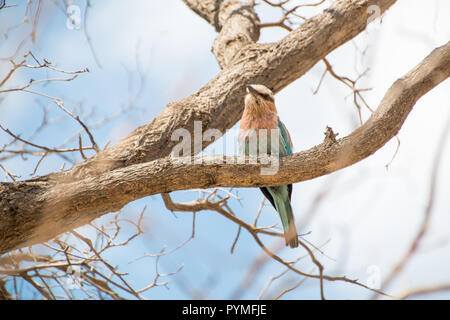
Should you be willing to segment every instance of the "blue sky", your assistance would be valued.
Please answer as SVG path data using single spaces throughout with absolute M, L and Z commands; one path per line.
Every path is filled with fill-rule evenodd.
M 141 85 L 138 70 L 145 75 L 142 91 L 136 102 L 136 107 L 119 118 L 93 131 L 100 147 L 117 142 L 138 126 L 147 123 L 161 111 L 168 102 L 176 101 L 198 90 L 220 71 L 210 47 L 216 35 L 213 28 L 187 8 L 180 0 L 160 1 L 104 1 L 94 1 L 88 15 L 87 27 L 96 55 L 101 63 L 101 68 L 97 65 L 82 30 L 71 30 L 66 27 L 66 16 L 51 1 L 46 1 L 37 30 L 37 43 L 28 42 L 24 48 L 66 70 L 79 70 L 88 67 L 90 71 L 71 81 L 38 86 L 39 91 L 63 98 L 69 110 L 81 111 L 81 118 L 95 108 L 97 114 L 86 122 L 91 123 L 118 112 L 127 104 L 129 92 L 135 95 Z M 419 100 L 399 133 L 400 148 L 388 171 L 384 166 L 391 161 L 397 147 L 396 139 L 391 141 L 373 156 L 347 169 L 294 186 L 293 206 L 297 219 L 302 219 L 319 193 L 329 187 L 327 195 L 317 208 L 311 221 L 301 232 L 311 232 L 307 239 L 318 246 L 324 244 L 325 255 L 318 255 L 328 274 L 358 278 L 365 284 L 370 275 L 367 269 L 375 265 L 382 279 L 402 255 L 420 225 L 426 203 L 432 162 L 441 133 L 449 116 L 450 83 L 446 81 Z M 411 69 L 436 47 L 445 43 L 450 37 L 449 15 L 450 3 L 440 0 L 426 2 L 411 0 L 398 2 L 384 16 L 381 24 L 377 21 L 355 39 L 330 54 L 328 58 L 337 73 L 354 78 L 368 68 L 368 74 L 358 82 L 359 86 L 374 88 L 363 95 L 374 109 L 392 83 Z M 237 230 L 236 225 L 213 212 L 201 212 L 197 214 L 195 238 L 184 247 L 160 260 L 161 272 L 171 272 L 184 265 L 179 274 L 168 278 L 170 291 L 163 287 L 150 290 L 146 296 L 153 299 L 191 298 L 190 289 L 206 298 L 223 299 L 232 297 L 253 261 L 262 253 L 249 234 L 242 232 L 234 254 L 229 252 Z M 313 94 L 324 71 L 323 63 L 319 63 L 305 75 L 276 95 L 279 116 L 290 130 L 296 152 L 321 143 L 326 125 L 331 126 L 342 138 L 359 126 L 357 113 L 348 89 L 327 74 L 317 94 Z M 122 271 L 129 272 L 129 278 L 139 289 L 153 280 L 155 258 L 144 258 L 129 264 L 146 253 L 158 253 L 164 245 L 173 249 L 191 235 L 192 213 L 172 214 L 166 210 L 159 194 L 130 203 L 124 209 L 127 216 L 134 217 L 146 206 L 145 233 L 125 250 L 117 249 L 107 258 Z M 390 289 L 391 293 L 426 285 L 449 282 L 448 231 L 450 227 L 450 201 L 446 195 L 450 187 L 450 148 L 446 148 L 442 161 L 433 216 L 427 235 L 418 253 Z M 43 106 L 51 105 L 50 100 L 23 93 L 13 93 L 0 102 L 0 124 L 26 137 L 40 124 Z M 81 129 L 72 119 L 64 119 L 38 134 L 34 142 L 49 145 L 58 145 Z M 232 208 L 241 219 L 252 221 L 262 199 L 259 189 L 237 189 L 240 201 L 231 201 Z M 255 299 L 270 278 L 284 270 L 275 261 L 265 265 L 255 281 L 241 297 Z M 371 293 L 345 284 L 325 283 L 328 298 L 367 298 Z M 11 31 L 0 39 L 0 58 L 12 54 L 30 26 L 26 24 Z M 25 1 L 9 1 L 17 6 L 0 11 L 0 31 L 23 20 Z M 287 299 L 319 299 L 318 281 L 307 280 L 300 288 L 283 297 Z M 38 159 L 32 158 L 25 162 L 17 159 L 3 163 L 11 171 L 28 179 Z M 43 70 L 18 72 L 9 84 L 13 86 L 48 76 Z M 38 175 L 60 170 L 64 160 L 52 155 L 39 166 Z M 276 41 L 288 33 L 280 29 L 263 29 L 260 42 Z M 275 210 L 265 205 L 259 225 L 269 225 L 278 222 Z M 277 12 L 261 6 L 256 8 L 263 21 L 277 20 Z M 174 192 L 173 199 L 180 201 L 195 199 L 196 192 Z M 280 255 L 287 259 L 304 254 L 299 250 L 284 249 Z M 0 59 L 0 79 L 10 69 L 9 62 Z M 306 259 L 298 266 L 309 272 L 313 265 Z M 48 114 L 52 118 L 61 117 L 61 111 L 55 108 Z M 80 7 L 84 19 L 84 1 L 72 1 Z M 8 140 L 7 135 L 0 134 L 0 146 Z M 96 221 L 101 224 L 111 219 L 111 214 Z M 268 298 L 281 289 L 274 285 Z M 288 274 L 287 279 L 298 281 L 298 276 Z M 370 116 L 369 110 L 363 110 L 363 120 Z M 304 15 L 314 14 L 318 9 L 311 8 Z M 434 297 L 448 298 L 448 292 Z

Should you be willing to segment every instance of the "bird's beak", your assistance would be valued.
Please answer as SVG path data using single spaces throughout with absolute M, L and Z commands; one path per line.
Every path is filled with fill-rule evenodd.
M 256 97 L 257 95 L 257 91 L 250 85 L 249 84 L 246 88 L 247 92 L 253 96 Z

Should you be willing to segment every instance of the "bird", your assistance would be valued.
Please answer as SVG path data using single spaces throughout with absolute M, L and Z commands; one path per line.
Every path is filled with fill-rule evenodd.
M 251 154 L 253 150 L 250 146 L 249 132 L 254 132 L 256 138 L 261 134 L 267 134 L 268 148 L 266 145 L 267 154 L 270 154 L 271 129 L 279 129 L 279 155 L 282 156 L 292 154 L 293 148 L 290 135 L 286 127 L 281 121 L 278 116 L 273 93 L 270 89 L 261 84 L 251 84 L 246 86 L 246 93 L 244 103 L 244 109 L 240 124 L 238 139 L 241 153 L 247 156 Z M 292 248 L 298 247 L 298 236 L 295 224 L 293 212 L 291 204 L 292 184 L 279 186 L 270 186 L 260 188 L 264 196 L 268 199 L 279 215 L 282 223 L 286 245 L 288 245 Z M 260 144 L 256 143 L 256 151 L 261 153 Z M 261 128 L 265 130 L 260 132 Z

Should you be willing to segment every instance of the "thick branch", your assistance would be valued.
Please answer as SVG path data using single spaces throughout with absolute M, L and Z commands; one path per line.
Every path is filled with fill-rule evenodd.
M 186 5 L 209 23 L 214 26 L 219 35 L 214 42 L 212 50 L 218 61 L 222 69 L 230 64 L 238 53 L 242 49 L 258 40 L 259 36 L 259 19 L 253 9 L 253 8 L 240 1 L 232 0 L 219 0 L 221 1 L 211 0 L 202 1 L 196 0 L 182 0 Z
M 129 202 L 149 195 L 191 188 L 205 188 L 217 186 L 246 187 L 287 184 L 306 180 L 330 173 L 353 164 L 369 156 L 378 150 L 398 132 L 417 100 L 438 84 L 450 76 L 450 42 L 436 49 L 416 67 L 403 77 L 395 82 L 388 91 L 377 109 L 366 123 L 351 134 L 331 144 L 327 141 L 311 149 L 281 159 L 278 173 L 274 175 L 260 175 L 260 164 L 186 164 L 166 158 L 121 168 L 77 181 L 56 183 L 37 181 L 6 183 L 0 185 L 0 216 L 0 253 L 47 240 L 63 232 L 82 225 L 104 213 L 116 210 Z M 236 161 L 236 157 L 226 157 L 226 162 Z
M 223 133 L 237 123 L 242 114 L 245 86 L 249 83 L 262 83 L 277 92 L 300 77 L 332 51 L 357 35 L 366 28 L 369 17 L 367 9 L 370 5 L 377 5 L 383 14 L 396 0 L 337 0 L 329 9 L 305 22 L 297 29 L 278 42 L 270 44 L 255 44 L 242 47 L 234 47 L 234 42 L 229 43 L 232 54 L 226 55 L 226 59 L 233 56 L 234 60 L 215 78 L 193 95 L 174 103 L 169 103 L 165 109 L 149 123 L 137 129 L 117 144 L 86 161 L 66 171 L 39 178 L 39 180 L 60 180 L 64 178 L 70 180 L 84 178 L 133 164 L 152 161 L 169 155 L 176 142 L 171 140 L 172 132 L 181 127 L 193 132 L 194 121 L 202 121 L 203 131 L 211 128 L 217 129 Z M 240 30 L 238 23 L 228 35 L 246 34 L 251 39 L 249 15 L 245 15 L 245 22 Z M 212 1 L 201 1 L 202 5 L 211 5 Z M 204 141 L 200 149 L 204 148 L 211 143 Z M 199 1 L 185 0 L 190 3 L 200 3 Z M 245 7 L 244 13 L 248 13 L 249 8 Z M 242 45 L 249 41 L 243 41 Z

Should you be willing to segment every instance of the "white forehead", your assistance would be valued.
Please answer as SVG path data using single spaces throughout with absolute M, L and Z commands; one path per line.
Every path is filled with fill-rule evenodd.
M 273 96 L 273 92 L 270 89 L 263 85 L 259 84 L 251 84 L 250 86 L 259 93 L 263 95 L 268 95 Z

